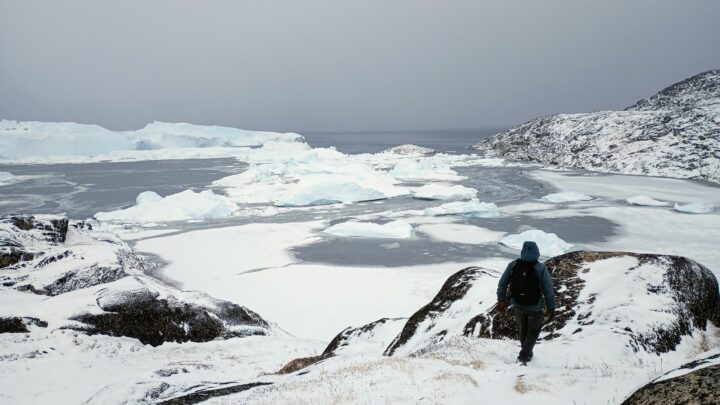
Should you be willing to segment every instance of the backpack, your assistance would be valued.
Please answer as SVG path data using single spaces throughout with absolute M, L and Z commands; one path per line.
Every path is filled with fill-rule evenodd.
M 510 287 L 510 291 L 513 298 L 516 303 L 522 305 L 537 305 L 541 297 L 540 282 L 535 265 L 539 262 L 535 261 L 530 262 L 518 260 L 515 265 L 512 271 Z

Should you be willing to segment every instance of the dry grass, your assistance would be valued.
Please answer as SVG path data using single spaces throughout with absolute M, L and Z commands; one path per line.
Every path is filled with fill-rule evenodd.
M 527 382 L 524 376 L 518 376 L 513 387 L 514 390 L 521 394 L 526 394 L 532 391 L 549 392 L 545 387 L 547 386 L 547 382 L 543 381 L 541 385 L 540 382 L 533 383 Z

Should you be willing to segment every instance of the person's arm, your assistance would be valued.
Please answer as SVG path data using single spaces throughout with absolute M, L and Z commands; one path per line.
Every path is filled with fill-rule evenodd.
M 516 262 L 517 261 L 513 261 L 508 264 L 498 283 L 497 293 L 496 291 L 498 302 L 502 301 L 506 299 L 508 285 L 510 281 L 512 273 L 512 270 Z
M 555 308 L 555 297 L 552 279 L 550 274 L 546 267 L 542 264 L 539 264 L 542 266 L 541 277 L 541 283 L 543 294 L 545 298 L 547 308 L 551 310 Z

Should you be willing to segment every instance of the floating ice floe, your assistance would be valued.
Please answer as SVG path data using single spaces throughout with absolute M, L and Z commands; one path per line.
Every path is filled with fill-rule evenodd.
M 409 190 L 403 187 L 396 186 L 392 178 L 380 173 L 369 172 L 356 175 L 338 174 L 326 174 L 308 175 L 301 177 L 298 182 L 289 186 L 286 192 L 274 201 L 275 206 L 304 206 L 379 200 L 396 197 L 409 194 Z
M 431 156 L 436 154 L 437 150 L 430 148 L 420 146 L 411 144 L 404 144 L 383 150 L 381 153 L 390 153 L 399 155 L 422 156 Z
M 6 185 L 15 182 L 16 178 L 15 176 L 8 172 L 0 172 L 0 186 Z
M 580 201 L 589 201 L 594 199 L 593 197 L 585 194 L 574 192 L 562 192 L 560 193 L 556 193 L 543 196 L 540 200 L 544 202 L 551 203 L 579 202 Z
M 475 245 L 487 244 L 500 241 L 506 234 L 503 232 L 494 231 L 484 228 L 472 225 L 462 224 L 426 224 L 420 226 L 417 230 L 427 235 L 432 239 L 438 241 L 451 243 Z
M 404 239 L 412 237 L 413 227 L 408 223 L 402 220 L 396 220 L 384 224 L 380 224 L 369 222 L 349 221 L 330 226 L 323 232 L 338 236 L 348 237 L 381 238 Z
M 656 200 L 647 196 L 642 195 L 638 196 L 632 197 L 626 199 L 625 202 L 628 204 L 642 206 L 660 207 L 669 206 L 670 204 L 669 202 Z
M 465 179 L 451 168 L 449 164 L 439 159 L 432 157 L 426 158 L 402 160 L 395 165 L 393 169 L 387 173 L 396 178 L 404 180 L 427 180 L 454 181 Z
M 556 256 L 564 253 L 570 250 L 574 246 L 561 239 L 554 233 L 549 233 L 539 230 L 530 230 L 517 234 L 509 235 L 501 240 L 500 243 L 508 247 L 515 249 L 520 250 L 525 241 L 533 241 L 538 245 L 541 255 L 548 257 Z
M 412 190 L 413 197 L 418 199 L 435 200 L 465 200 L 473 198 L 477 195 L 478 191 L 474 189 L 460 185 L 428 184 Z
M 215 194 L 210 190 L 197 193 L 191 190 L 187 190 L 182 192 L 163 197 L 152 191 L 147 191 L 138 195 L 135 206 L 124 209 L 108 212 L 100 212 L 95 214 L 95 218 L 101 221 L 112 221 L 134 223 L 176 221 L 187 220 L 220 218 L 232 215 L 238 208 L 234 202 L 225 196 Z
M 472 217 L 491 218 L 500 217 L 501 215 L 499 208 L 493 203 L 480 202 L 477 198 L 474 198 L 469 201 L 462 201 L 446 203 L 436 207 L 426 208 L 423 215 L 430 216 L 459 215 Z
M 714 211 L 714 205 L 709 203 L 703 202 L 694 202 L 688 204 L 682 205 L 678 204 L 674 204 L 674 210 L 679 212 L 695 214 L 706 214 L 710 213 Z

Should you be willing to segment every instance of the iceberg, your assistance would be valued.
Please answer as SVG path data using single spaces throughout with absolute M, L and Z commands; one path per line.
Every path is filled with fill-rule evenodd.
M 15 182 L 16 178 L 15 176 L 8 172 L 0 172 L 0 186 L 7 185 Z
M 476 196 L 478 191 L 474 189 L 460 185 L 451 185 L 453 186 L 438 184 L 429 184 L 412 190 L 413 197 L 418 199 L 435 200 L 465 200 L 470 199 Z
M 650 197 L 643 195 L 631 197 L 625 200 L 626 203 L 632 205 L 644 206 L 661 207 L 667 206 L 671 203 L 668 202 L 656 200 Z
M 462 201 L 446 203 L 436 207 L 427 208 L 423 211 L 425 216 L 463 215 L 462 216 L 485 218 L 494 218 L 502 216 L 496 204 L 481 202 L 476 198 L 474 198 L 469 201 Z
M 539 230 L 529 230 L 518 234 L 510 235 L 502 239 L 500 243 L 513 249 L 521 250 L 522 246 L 525 241 L 534 241 L 538 246 L 542 256 L 550 257 L 560 255 L 570 250 L 574 246 L 561 239 L 554 233 L 549 233 Z
M 349 221 L 330 226 L 323 232 L 337 236 L 350 237 L 377 238 L 404 239 L 412 237 L 413 227 L 408 223 L 402 220 L 397 220 L 383 224 L 369 222 Z
M 295 133 L 281 133 L 261 131 L 252 131 L 220 126 L 207 126 L 182 123 L 167 123 L 155 121 L 138 130 L 132 131 L 112 131 L 100 126 L 62 122 L 21 122 L 9 120 L 0 120 L 0 160 L 38 162 L 50 161 L 55 162 L 79 162 L 103 160 L 115 160 L 212 157 L 241 155 L 243 147 L 251 152 L 254 148 L 269 144 L 296 144 L 303 145 L 308 149 L 303 136 Z M 203 150 L 203 153 L 178 152 L 192 149 Z M 161 149 L 167 149 L 173 153 L 155 153 Z
M 273 203 L 277 206 L 304 206 L 379 200 L 396 197 L 409 194 L 409 190 L 403 187 L 396 186 L 393 180 L 380 173 L 358 173 L 357 175 L 339 174 L 320 174 L 303 176 L 297 183 L 290 185 L 287 191 Z
M 547 203 L 561 203 L 570 202 L 589 201 L 594 199 L 593 197 L 585 194 L 574 192 L 563 192 L 559 193 L 556 193 L 543 196 L 540 200 Z
M 446 163 L 431 157 L 418 159 L 408 159 L 398 162 L 388 174 L 398 179 L 405 180 L 427 180 L 454 181 L 465 179 L 461 176 Z
M 674 204 L 674 210 L 680 212 L 694 214 L 706 214 L 714 212 L 714 205 L 709 203 L 703 202 L 694 202 L 688 204 L 682 205 L 678 204 Z
M 384 150 L 379 153 L 387 153 L 399 155 L 412 156 L 431 156 L 436 154 L 437 150 L 431 148 L 410 144 L 404 144 L 389 148 Z
M 215 194 L 210 189 L 197 193 L 191 190 L 186 190 L 179 193 L 163 197 L 152 191 L 146 191 L 138 195 L 134 206 L 124 209 L 107 212 L 98 212 L 95 216 L 96 220 L 132 223 L 163 222 L 172 221 L 210 219 L 231 216 L 238 208 L 236 204 L 227 197 Z

